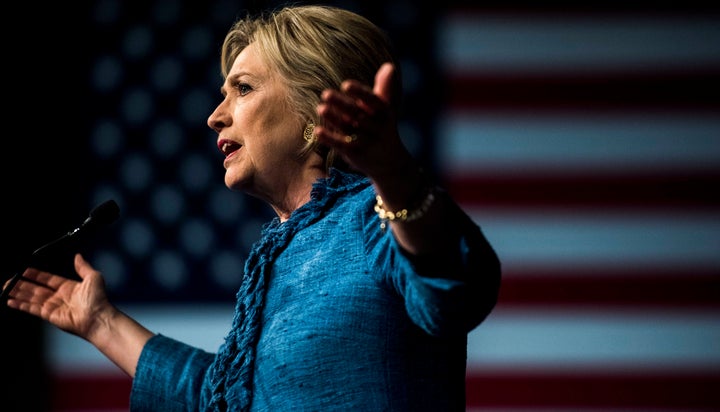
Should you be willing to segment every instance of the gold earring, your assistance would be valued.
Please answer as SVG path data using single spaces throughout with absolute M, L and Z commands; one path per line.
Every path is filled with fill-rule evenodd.
M 304 130 L 303 135 L 304 139 L 308 142 L 314 142 L 316 138 L 314 134 L 314 130 L 315 124 L 311 121 L 309 121 L 306 126 Z

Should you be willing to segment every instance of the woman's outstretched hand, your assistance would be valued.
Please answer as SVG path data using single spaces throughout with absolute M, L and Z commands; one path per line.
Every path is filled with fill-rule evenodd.
M 395 77 L 396 67 L 390 63 L 385 63 L 378 69 L 373 86 L 367 85 L 353 79 L 345 80 L 341 85 L 339 90 L 330 89 L 323 91 L 317 111 L 324 123 L 314 129 L 319 142 L 335 149 L 345 160 L 352 167 L 372 178 L 382 178 L 389 174 L 395 173 L 398 167 L 406 167 L 411 160 L 411 156 L 403 144 L 398 132 L 396 108 L 400 97 L 395 94 L 401 89 L 393 84 L 399 80 Z
M 26 312 L 44 319 L 63 330 L 87 339 L 103 318 L 102 314 L 112 313 L 113 308 L 107 298 L 103 276 L 89 264 L 79 253 L 74 256 L 74 268 L 82 281 L 73 280 L 51 273 L 33 268 L 26 269 L 20 282 L 18 282 L 10 293 L 7 305 L 12 308 Z
M 37 316 L 65 331 L 76 335 L 90 342 L 131 377 L 135 374 L 136 365 L 145 343 L 155 334 L 111 304 L 108 299 L 103 276 L 78 253 L 74 258 L 74 267 L 81 281 L 72 280 L 55 274 L 33 268 L 26 269 L 21 280 L 17 283 L 9 295 L 8 306 Z

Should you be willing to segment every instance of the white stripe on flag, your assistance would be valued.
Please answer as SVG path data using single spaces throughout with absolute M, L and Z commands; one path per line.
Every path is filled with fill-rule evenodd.
M 523 370 L 534 368 L 542 369 L 547 372 L 580 368 L 588 372 L 588 367 L 595 371 L 604 369 L 645 370 L 649 369 L 718 370 L 720 365 L 720 313 L 703 311 L 623 310 L 586 311 L 576 310 L 516 310 L 500 307 L 486 319 L 484 323 L 469 334 L 468 351 L 468 368 L 507 369 L 519 368 Z
M 522 170 L 542 168 L 547 171 L 568 169 L 572 171 L 585 170 L 603 172 L 670 170 L 681 168 L 717 167 L 720 163 L 720 119 L 717 115 L 687 114 L 641 113 L 577 115 L 559 113 L 538 115 L 510 113 L 461 113 L 453 112 L 442 118 L 438 129 L 442 134 L 439 138 L 439 164 L 447 175 L 470 171 L 512 172 L 516 174 Z
M 720 64 L 720 26 L 716 16 L 682 16 L 625 14 L 619 15 L 600 14 L 596 15 L 530 14 L 473 13 L 469 14 L 450 13 L 439 22 L 438 54 L 443 66 L 451 73 L 471 72 L 476 74 L 484 72 L 510 73 L 568 71 L 616 71 L 640 69 L 664 69 L 681 68 L 697 64 Z
M 586 267 L 616 269 L 624 267 L 640 267 L 650 265 L 654 267 L 697 267 L 720 268 L 720 216 L 716 213 L 663 213 L 650 210 L 628 211 L 621 213 L 570 213 L 566 211 L 534 213 L 503 212 L 498 210 L 475 209 L 468 209 L 471 216 L 481 227 L 503 262 L 504 271 L 513 272 L 535 266 L 574 267 L 579 268 Z

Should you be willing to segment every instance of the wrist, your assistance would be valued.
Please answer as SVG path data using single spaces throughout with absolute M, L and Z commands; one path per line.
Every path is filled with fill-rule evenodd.
M 380 194 L 376 194 L 376 202 L 374 209 L 381 221 L 381 227 L 384 231 L 388 222 L 398 221 L 399 222 L 411 222 L 421 218 L 429 211 L 435 201 L 437 194 L 437 186 L 432 184 L 423 176 L 413 192 L 409 196 L 405 196 L 405 202 L 400 208 L 392 208 L 388 205 Z

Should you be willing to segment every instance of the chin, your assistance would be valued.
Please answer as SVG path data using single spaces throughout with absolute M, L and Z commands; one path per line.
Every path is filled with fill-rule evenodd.
M 239 182 L 237 178 L 230 173 L 230 171 L 226 171 L 225 177 L 224 178 L 224 182 L 227 188 L 235 190 L 236 187 L 239 186 Z
M 227 187 L 232 190 L 237 191 L 243 191 L 248 185 L 249 179 L 243 176 L 239 176 L 232 173 L 228 170 L 225 175 L 224 182 Z

